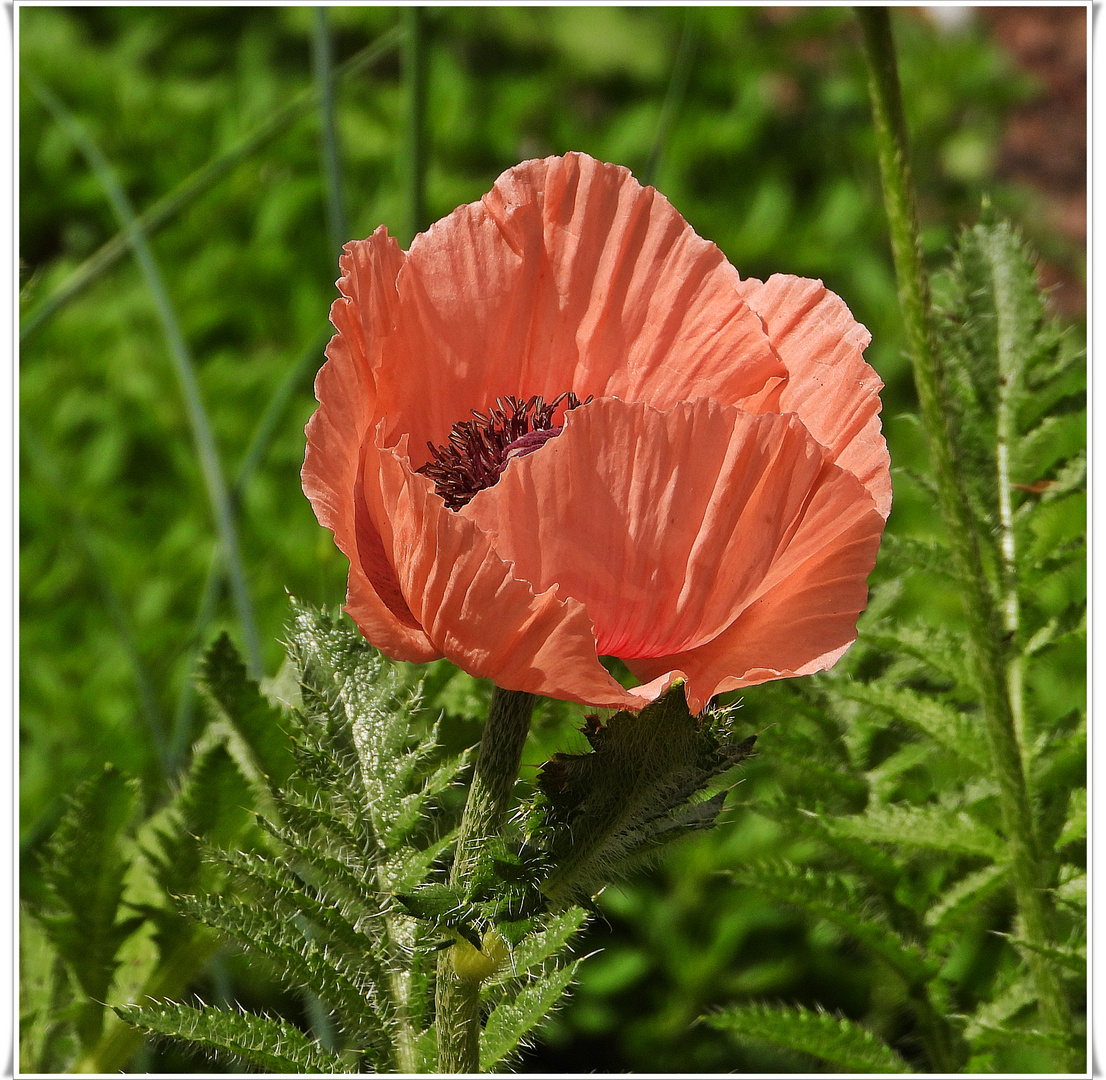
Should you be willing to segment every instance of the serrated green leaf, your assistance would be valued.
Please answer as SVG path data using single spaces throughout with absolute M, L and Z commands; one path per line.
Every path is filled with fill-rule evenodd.
M 523 984 L 516 994 L 498 1004 L 489 1015 L 480 1039 L 480 1066 L 482 1072 L 492 1072 L 518 1048 L 523 1039 L 546 1019 L 574 979 L 579 960 L 557 968 Z
M 298 916 L 307 918 L 314 924 L 318 936 L 324 937 L 328 944 L 344 949 L 347 956 L 362 959 L 378 945 L 365 931 L 368 920 L 359 920 L 359 912 L 346 913 L 347 905 L 337 898 L 327 895 L 324 882 L 321 895 L 279 860 L 266 859 L 259 855 L 229 852 L 218 855 L 226 864 L 234 869 L 238 878 L 252 888 L 252 895 L 276 916 L 290 919 Z M 355 920 L 362 923 L 361 929 L 354 925 Z
M 490 982 L 503 983 L 538 969 L 562 950 L 576 933 L 581 930 L 591 916 L 587 911 L 579 907 L 570 907 L 547 918 L 541 928 L 527 935 L 517 947 L 512 950 L 510 967 L 501 970 Z
M 102 1021 L 102 1002 L 106 999 L 118 962 L 118 953 L 123 941 L 141 925 L 142 918 L 118 919 L 128 864 L 122 852 L 121 835 L 130 822 L 137 796 L 136 785 L 110 764 L 95 777 L 85 782 L 71 798 L 67 809 L 47 847 L 41 868 L 50 896 L 49 906 L 37 914 L 60 956 L 67 962 L 89 1001 L 77 1023 L 81 1038 L 86 1045 L 97 1039 Z
M 888 806 L 875 806 L 864 813 L 847 817 L 825 819 L 826 828 L 832 832 L 876 843 L 895 844 L 907 847 L 937 850 L 975 856 L 985 856 L 997 861 L 1006 860 L 1006 845 L 998 835 L 965 814 L 934 806 L 907 807 L 896 804 Z
M 935 931 L 943 931 L 1008 883 L 1008 867 L 1004 865 L 989 865 L 966 875 L 944 892 L 939 899 L 925 914 L 925 923 Z
M 1027 517 L 1026 522 L 1032 535 L 1032 540 L 1026 547 L 1023 558 L 1031 565 L 1041 565 L 1065 545 L 1074 541 L 1082 543 L 1086 532 L 1087 524 L 1086 494 L 1082 492 L 1076 492 L 1063 497 L 1040 502 Z
M 1067 818 L 1056 843 L 1056 848 L 1061 848 L 1070 843 L 1087 838 L 1087 790 L 1083 788 L 1074 788 L 1070 794 Z
M 950 681 L 965 694 L 976 694 L 976 677 L 967 661 L 962 639 L 944 628 L 924 625 L 898 624 L 890 620 L 874 625 L 866 625 L 861 636 L 864 645 L 883 649 L 894 654 L 903 654 L 914 657 L 936 674 Z M 829 684 L 832 688 L 838 685 L 834 679 Z
M 904 1059 L 860 1025 L 843 1017 L 836 1017 L 824 1012 L 813 1012 L 802 1007 L 776 1008 L 760 1005 L 745 1005 L 703 1017 L 711 1027 L 745 1038 L 759 1040 L 823 1060 L 840 1072 L 902 1074 L 912 1071 Z
M 1017 419 L 1030 373 L 1053 361 L 1060 337 L 1045 324 L 1043 301 L 1038 291 L 1034 264 L 1020 238 L 1007 223 L 985 221 L 961 234 L 947 278 L 934 286 L 938 297 L 938 349 L 944 360 L 949 403 L 955 422 L 955 442 L 978 515 L 986 526 L 999 524 L 1000 484 L 1009 485 L 1008 461 L 1018 436 Z
M 989 755 L 982 721 L 968 716 L 931 695 L 922 694 L 904 687 L 891 686 L 884 683 L 834 682 L 830 693 L 839 697 L 880 709 L 929 736 L 941 745 L 963 759 L 983 768 L 989 767 Z
M 1055 466 L 1079 455 L 1085 450 L 1087 439 L 1087 424 L 1085 412 L 1081 411 L 1046 416 L 1036 427 L 1024 434 L 1015 446 L 1011 471 L 1013 481 L 1025 485 L 1031 485 L 1045 479 Z
M 221 715 L 243 739 L 248 747 L 260 772 L 279 786 L 288 779 L 294 765 L 291 745 L 285 730 L 286 723 L 281 712 L 264 697 L 257 683 L 249 679 L 245 667 L 228 635 L 224 632 L 208 649 L 202 658 L 199 667 L 200 684 Z
M 373 1001 L 373 986 L 342 957 L 319 946 L 273 913 L 230 897 L 206 897 L 200 900 L 187 898 L 182 900 L 182 908 L 194 918 L 237 939 L 244 945 L 265 955 L 276 965 L 283 977 L 309 989 L 339 1012 L 346 1030 L 354 1033 L 370 1045 L 387 1046 L 390 1041 L 385 1019 L 378 1014 L 379 1002 Z
M 134 1006 L 116 1007 L 115 1012 L 125 1021 L 152 1035 L 175 1038 L 196 1044 L 232 1065 L 245 1062 L 265 1072 L 273 1073 L 286 1072 L 323 1074 L 359 1072 L 356 1067 L 348 1067 L 297 1028 L 287 1022 L 250 1013 L 208 1008 L 198 1009 L 182 1004 L 168 1003 L 143 1007 Z
M 826 920 L 848 932 L 900 974 L 909 985 L 921 984 L 936 973 L 936 966 L 927 960 L 917 946 L 905 940 L 883 922 L 877 920 L 872 904 L 866 901 L 857 888 L 841 876 L 830 872 L 803 869 L 785 864 L 779 867 L 771 866 L 754 867 L 734 874 L 735 879 L 745 886 L 759 890 L 780 902 L 797 907 L 817 918 Z
M 410 892 L 423 885 L 432 868 L 454 844 L 456 837 L 456 830 L 451 830 L 424 849 L 404 848 L 397 852 L 379 871 L 382 887 L 392 892 Z
M 429 886 L 416 892 L 396 895 L 396 899 L 411 916 L 444 931 L 452 931 L 458 933 L 477 949 L 481 948 L 482 936 L 478 927 L 486 921 L 479 908 L 454 891 L 445 886 Z
M 190 935 L 190 929 L 167 898 L 202 888 L 209 889 L 219 887 L 210 870 L 205 873 L 201 855 L 201 838 L 212 844 L 236 843 L 252 820 L 251 806 L 253 790 L 223 741 L 207 739 L 194 753 L 189 770 L 180 790 L 168 808 L 148 825 L 143 842 L 143 854 L 150 868 L 159 895 L 147 897 L 145 909 L 157 925 L 155 937 L 161 956 L 166 957 Z
M 19 924 L 19 1071 L 23 1073 L 69 1073 L 79 1051 L 78 1039 L 67 1011 L 75 996 L 68 970 L 40 924 L 28 910 L 22 909 Z
M 1007 939 L 1017 948 L 1022 951 L 1046 957 L 1061 967 L 1073 972 L 1081 981 L 1086 979 L 1086 953 L 1084 945 L 1075 946 L 1066 948 L 1056 948 L 1043 946 L 1013 935 L 1007 935 Z
M 879 559 L 881 567 L 890 572 L 904 574 L 919 572 L 935 576 L 940 580 L 951 582 L 955 580 L 948 548 L 940 542 L 890 534 L 884 536 L 880 546 Z

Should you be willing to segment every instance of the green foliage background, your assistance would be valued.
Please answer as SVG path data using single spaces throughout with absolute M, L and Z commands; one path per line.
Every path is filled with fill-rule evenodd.
M 857 34 L 846 9 L 427 8 L 426 220 L 480 197 L 503 169 L 526 158 L 578 149 L 626 165 L 661 189 L 701 235 L 716 241 L 743 275 L 764 277 L 778 271 L 822 278 L 874 334 L 868 357 L 885 381 L 883 421 L 896 471 L 891 537 L 926 537 L 940 533 L 931 495 L 910 476 L 925 461 L 901 333 Z M 20 819 L 22 891 L 41 891 L 36 857 L 70 790 L 108 761 L 139 780 L 143 806 L 159 806 L 204 719 L 189 693 L 196 650 L 225 628 L 240 637 L 230 597 L 221 594 L 212 620 L 197 620 L 216 540 L 183 402 L 144 279 L 129 255 L 44 322 L 37 307 L 119 228 L 86 160 L 24 82 L 19 96 L 21 311 L 27 332 L 20 363 L 21 484 Z M 151 242 L 191 353 L 225 472 L 233 479 L 252 449 L 264 451 L 238 499 L 238 523 L 267 675 L 279 667 L 287 591 L 312 603 L 335 604 L 344 593 L 346 564 L 298 489 L 303 437 L 337 274 L 320 148 L 321 110 L 303 112 L 168 221 Z M 806 1063 L 690 1023 L 706 1009 L 740 1000 L 796 1001 L 858 1017 L 895 1015 L 885 975 L 827 923 L 813 922 L 718 873 L 780 851 L 780 831 L 763 817 L 737 811 L 729 824 L 679 849 L 651 874 L 603 894 L 604 922 L 590 929 L 579 987 L 522 1067 L 555 1070 L 790 1071 Z M 306 8 L 19 8 L 20 63 L 81 119 L 142 211 L 312 85 L 313 12 Z M 1004 112 L 1035 90 L 973 26 L 949 35 L 906 10 L 896 24 L 928 257 L 942 260 L 960 225 L 975 221 L 983 193 L 1049 255 L 1079 264 L 1058 238 L 1042 233 L 1034 195 L 998 184 L 992 172 Z M 381 222 L 409 241 L 404 159 L 406 111 L 397 43 L 337 89 L 335 113 L 347 237 L 365 237 Z M 391 32 L 402 16 L 396 9 L 347 7 L 327 12 L 336 64 Z M 473 743 L 488 687 L 434 673 L 443 688 L 443 737 L 455 750 Z M 1057 718 L 1080 705 L 1084 662 L 1077 643 L 1054 651 L 1034 690 Z M 955 632 L 961 616 L 954 591 L 921 575 L 905 582 L 901 611 Z M 232 956 L 216 972 L 223 993 L 266 1007 L 291 1009 L 273 982 Z M 523 761 L 536 766 L 555 749 L 579 748 L 574 709 L 545 706 Z M 768 686 L 746 692 L 743 709 L 753 731 L 788 722 L 789 696 Z M 738 801 L 752 803 L 776 789 L 768 737 Z M 264 411 L 285 386 L 291 391 L 268 441 L 255 444 Z M 1079 506 L 1054 514 L 1060 540 L 1083 527 Z M 1052 582 L 1058 611 L 1079 592 L 1079 581 Z

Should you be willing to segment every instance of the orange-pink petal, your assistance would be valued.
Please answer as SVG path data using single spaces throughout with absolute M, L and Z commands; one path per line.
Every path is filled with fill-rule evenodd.
M 372 642 L 394 658 L 422 663 L 440 657 L 403 600 L 394 572 L 360 498 L 358 478 L 361 447 L 367 433 L 375 392 L 372 376 L 373 357 L 379 353 L 381 328 L 388 324 L 395 299 L 380 282 L 394 281 L 404 255 L 382 229 L 368 240 L 348 247 L 343 259 L 345 295 L 333 303 L 331 318 L 338 331 L 327 348 L 328 359 L 316 377 L 315 390 L 320 406 L 307 425 L 307 449 L 302 474 L 303 486 L 321 524 L 333 531 L 338 548 L 351 560 L 346 610 Z
M 473 676 L 493 678 L 498 686 L 589 704 L 616 707 L 636 702 L 604 669 L 597 658 L 593 626 L 583 603 L 558 597 L 554 589 L 536 590 L 514 575 L 489 538 L 468 519 L 446 508 L 428 479 L 412 471 L 406 457 L 406 438 L 394 449 L 382 447 L 382 430 L 374 447 L 365 447 L 364 492 L 373 518 L 381 523 L 381 538 L 407 603 L 437 650 Z
M 400 298 L 393 315 L 403 333 L 386 338 L 376 371 L 377 417 L 388 421 L 386 440 L 408 433 L 414 465 L 426 461 L 425 442 L 444 443 L 452 423 L 506 395 L 555 397 L 563 392 L 647 401 L 660 408 L 704 396 L 726 405 L 755 400 L 771 408 L 787 372 L 767 340 L 762 324 L 740 295 L 738 274 L 713 243 L 701 239 L 661 194 L 640 184 L 623 168 L 573 154 L 525 163 L 507 171 L 480 202 L 463 206 L 416 238 L 395 283 Z M 448 394 L 427 394 L 429 385 L 449 387 Z
M 871 501 L 858 495 L 859 482 L 848 473 L 848 481 L 812 499 L 803 529 L 797 532 L 766 580 L 761 594 L 716 638 L 684 654 L 626 660 L 631 671 L 644 682 L 686 677 L 689 706 L 699 711 L 713 695 L 778 678 L 807 674 L 830 668 L 856 638 L 856 620 L 867 602 L 866 578 L 874 566 L 884 519 Z
M 831 450 L 837 463 L 859 477 L 873 496 L 884 518 L 889 515 L 892 496 L 888 454 L 879 419 L 881 380 L 861 354 L 872 338 L 866 328 L 856 321 L 843 301 L 819 281 L 786 275 L 774 275 L 765 282 L 746 278 L 739 287 L 742 294 L 764 321 L 768 336 L 789 370 L 789 379 L 780 396 L 779 411 L 795 411 L 816 439 Z
M 711 642 L 786 574 L 848 539 L 852 520 L 868 515 L 877 536 L 883 522 L 859 480 L 833 464 L 826 449 L 812 438 L 795 415 L 757 415 L 703 400 L 679 404 L 664 412 L 642 404 L 602 398 L 567 415 L 563 432 L 536 452 L 509 463 L 498 484 L 483 491 L 458 512 L 494 538 L 496 550 L 538 592 L 555 586 L 561 596 L 582 600 L 595 627 L 598 652 L 626 659 L 679 655 Z M 860 573 L 860 592 L 869 566 Z

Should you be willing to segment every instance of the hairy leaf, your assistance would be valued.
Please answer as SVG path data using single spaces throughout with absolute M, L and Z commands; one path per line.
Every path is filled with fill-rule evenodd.
M 59 954 L 69 966 L 88 999 L 77 1025 L 86 1045 L 98 1036 L 102 1018 L 102 1003 L 106 998 L 117 967 L 119 948 L 143 921 L 142 917 L 118 918 L 128 864 L 119 841 L 131 818 L 137 797 L 136 786 L 113 766 L 107 765 L 97 776 L 85 782 L 75 793 L 49 844 L 43 863 L 43 876 L 51 896 L 48 906 L 37 914 Z
M 778 867 L 761 866 L 734 874 L 735 879 L 745 886 L 757 889 L 781 902 L 798 907 L 817 918 L 826 919 L 852 935 L 895 970 L 910 985 L 921 983 L 935 974 L 936 967 L 926 959 L 916 945 L 905 940 L 876 917 L 875 905 L 865 902 L 858 886 L 839 875 L 785 865 Z
M 134 1006 L 117 1007 L 115 1011 L 125 1021 L 153 1035 L 176 1038 L 196 1044 L 232 1065 L 247 1063 L 264 1072 L 283 1072 L 328 1074 L 358 1072 L 359 1068 L 347 1066 L 298 1029 L 285 1021 L 249 1013 L 210 1008 L 197 1009 L 183 1004 L 168 1003 L 142 1007 Z
M 526 1036 L 547 1018 L 551 1010 L 562 997 L 575 976 L 579 960 L 556 968 L 524 983 L 518 992 L 497 1004 L 488 1017 L 480 1042 L 480 1065 L 483 1072 L 491 1072 L 515 1051 Z
M 203 656 L 200 666 L 200 684 L 220 713 L 241 736 L 247 745 L 260 772 L 278 785 L 286 781 L 292 770 L 293 761 L 282 713 L 263 696 L 257 684 L 248 678 L 245 667 L 228 635 L 224 632 Z
M 931 695 L 922 694 L 904 687 L 895 687 L 882 682 L 868 684 L 840 681 L 833 683 L 832 693 L 846 699 L 880 709 L 928 735 L 942 746 L 969 762 L 985 768 L 990 760 L 982 723 Z
M 745 1005 L 703 1017 L 710 1026 L 744 1038 L 759 1040 L 821 1059 L 840 1072 L 901 1074 L 912 1071 L 903 1059 L 868 1030 L 848 1019 L 799 1007 L 777 1008 L 760 1005 Z
M 832 832 L 872 842 L 943 851 L 949 851 L 999 860 L 1005 858 L 1006 846 L 999 836 L 967 815 L 935 806 L 906 807 L 896 804 L 873 807 L 863 814 L 827 820 L 826 826 Z

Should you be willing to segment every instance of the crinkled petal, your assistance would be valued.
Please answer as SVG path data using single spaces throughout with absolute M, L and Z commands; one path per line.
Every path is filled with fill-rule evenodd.
M 563 432 L 535 452 L 509 463 L 497 485 L 480 492 L 460 512 L 493 537 L 497 552 L 538 591 L 557 586 L 559 595 L 584 601 L 595 628 L 599 653 L 625 659 L 677 655 L 694 650 L 720 635 L 784 575 L 797 572 L 809 560 L 850 542 L 849 526 L 867 514 L 876 537 L 883 524 L 861 482 L 831 462 L 828 451 L 813 439 L 795 415 L 756 415 L 700 399 L 662 412 L 644 404 L 601 399 L 568 414 Z M 852 567 L 861 600 L 851 614 L 854 624 L 871 566 Z
M 843 301 L 819 281 L 786 275 L 774 275 L 765 282 L 745 278 L 738 289 L 764 322 L 769 338 L 789 370 L 789 381 L 780 394 L 779 411 L 796 411 L 816 439 L 831 450 L 837 463 L 860 478 L 872 495 L 885 520 L 890 511 L 892 494 L 889 456 L 879 420 L 881 381 L 873 368 L 864 361 L 861 354 L 872 338 L 866 328 L 856 321 Z
M 403 332 L 387 339 L 377 374 L 377 417 L 387 419 L 386 441 L 408 432 L 414 465 L 426 461 L 425 443 L 442 444 L 456 421 L 506 395 L 555 397 L 563 392 L 646 401 L 660 408 L 704 396 L 725 404 L 756 401 L 771 409 L 787 372 L 767 340 L 762 323 L 740 296 L 739 276 L 715 245 L 700 238 L 661 194 L 638 183 L 626 169 L 575 153 L 526 163 L 505 172 L 482 201 L 462 207 L 415 238 L 396 283 L 400 299 L 394 315 Z
M 396 294 L 380 286 L 380 282 L 394 281 L 405 256 L 394 242 L 380 229 L 371 239 L 348 247 L 343 259 L 345 294 L 333 304 L 331 318 L 338 331 L 326 349 L 328 359 L 316 377 L 315 390 L 320 406 L 307 425 L 307 448 L 302 474 L 303 487 L 321 524 L 333 531 L 338 548 L 351 560 L 346 610 L 375 645 L 396 659 L 423 662 L 440 657 L 407 606 L 374 526 L 364 511 L 358 479 L 361 446 L 366 434 L 375 396 L 372 374 L 373 358 L 379 350 L 380 328 L 389 324 Z
M 867 577 L 874 566 L 884 519 L 852 475 L 841 472 L 849 481 L 835 490 L 827 488 L 811 502 L 803 525 L 774 567 L 762 593 L 719 636 L 691 651 L 664 657 L 627 659 L 627 665 L 638 678 L 659 688 L 676 677 L 686 677 L 689 706 L 699 712 L 713 695 L 779 678 L 808 674 L 831 667 L 855 639 L 857 618 L 867 602 Z
M 364 493 L 373 518 L 381 523 L 381 541 L 395 570 L 406 601 L 438 651 L 470 674 L 493 679 L 498 686 L 599 706 L 641 706 L 640 700 L 624 691 L 599 663 L 592 624 L 582 603 L 558 597 L 554 589 L 536 590 L 517 576 L 472 521 L 447 509 L 426 478 L 412 471 L 406 458 L 406 439 L 393 449 L 382 447 L 382 430 L 375 446 L 366 446 L 364 454 Z

